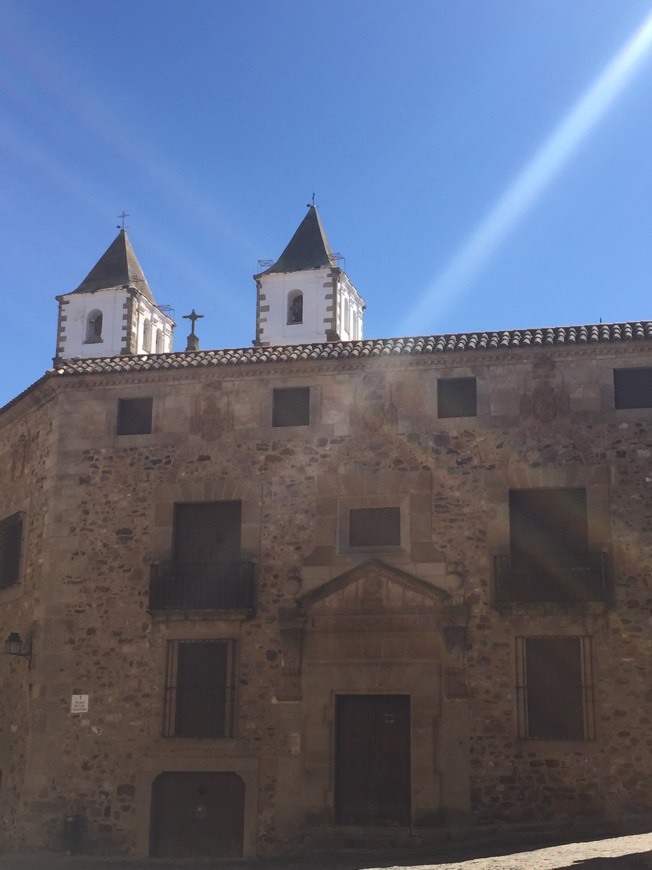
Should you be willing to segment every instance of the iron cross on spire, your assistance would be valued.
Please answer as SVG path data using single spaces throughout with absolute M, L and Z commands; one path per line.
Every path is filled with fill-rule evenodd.
M 129 214 L 124 212 L 124 209 L 123 212 L 117 217 L 121 220 L 121 224 L 116 227 L 119 229 L 125 230 L 125 222 L 126 218 L 130 216 Z
M 188 335 L 187 340 L 186 351 L 199 351 L 199 340 L 195 333 L 195 321 L 204 317 L 204 315 L 197 314 L 193 308 L 189 315 L 183 315 L 184 318 L 191 320 L 191 333 Z
M 183 315 L 183 319 L 189 319 L 191 322 L 191 335 L 195 337 L 195 323 L 198 319 L 202 319 L 205 315 L 200 315 L 195 312 L 194 307 L 189 315 Z
M 307 207 L 314 207 L 315 205 L 315 194 L 313 191 L 312 197 L 312 201 L 311 205 L 309 202 L 307 205 Z

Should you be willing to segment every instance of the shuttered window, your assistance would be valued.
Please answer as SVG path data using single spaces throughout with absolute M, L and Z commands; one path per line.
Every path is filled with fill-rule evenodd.
M 233 737 L 235 682 L 235 641 L 203 641 L 177 640 L 168 642 L 167 652 L 164 721 L 164 736 L 171 737 L 204 738 Z
M 631 369 L 614 369 L 614 387 L 615 409 L 652 408 L 652 368 L 635 368 Z
M 348 544 L 350 548 L 363 547 L 376 547 L 401 546 L 400 507 L 378 507 L 349 509 L 349 539 Z
M 544 740 L 585 740 L 594 738 L 593 688 L 591 662 L 591 643 L 589 637 L 521 637 L 516 639 L 518 717 L 519 727 L 519 737 Z
M 273 389 L 273 400 L 272 423 L 273 427 L 306 426 L 310 424 L 310 387 L 299 387 L 296 388 Z
M 516 600 L 545 601 L 584 600 L 593 581 L 589 560 L 587 498 L 585 488 L 543 488 L 528 490 L 512 490 L 509 494 L 512 593 Z
M 21 549 L 23 518 L 23 513 L 15 513 L 0 522 L 0 589 L 17 584 L 19 580 L 20 559 Z
M 152 414 L 153 400 L 150 396 L 146 398 L 127 398 L 118 400 L 117 431 L 118 435 L 150 434 L 152 430 Z
M 473 376 L 466 378 L 456 378 L 438 379 L 437 384 L 438 418 L 462 417 L 472 417 L 477 416 L 477 401 L 476 380 Z

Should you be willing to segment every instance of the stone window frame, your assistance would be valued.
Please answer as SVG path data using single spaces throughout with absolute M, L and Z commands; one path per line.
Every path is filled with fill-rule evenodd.
M 239 653 L 239 645 L 237 640 L 232 638 L 181 637 L 168 639 L 165 651 L 165 676 L 163 690 L 163 737 L 176 739 L 211 740 L 227 740 L 236 737 L 236 717 Z M 218 644 L 226 646 L 226 655 L 224 677 L 224 684 L 218 687 L 224 690 L 224 733 L 203 734 L 199 733 L 178 734 L 176 723 L 178 692 L 180 686 L 179 673 L 179 649 L 181 645 L 199 645 L 202 644 Z
M 293 289 L 287 294 L 286 317 L 286 325 L 292 326 L 304 324 L 305 316 L 305 300 L 303 291 L 299 289 Z M 301 299 L 301 315 L 300 319 L 291 319 L 293 315 L 293 308 L 295 301 Z
M 545 488 L 585 488 L 586 495 L 589 551 L 602 551 L 610 563 L 611 559 L 611 531 L 609 485 L 609 468 L 605 466 L 575 465 L 571 467 L 516 467 L 497 472 L 495 481 L 487 490 L 490 502 L 494 508 L 488 528 L 488 544 L 492 558 L 511 553 L 509 496 L 510 490 Z M 492 579 L 492 599 L 496 607 L 495 583 Z M 539 607 L 537 603 L 532 604 L 522 603 L 518 607 Z M 563 603 L 557 606 L 568 606 Z
M 88 344 L 103 343 L 104 316 L 102 309 L 93 309 L 87 315 L 85 323 L 85 334 L 83 343 Z M 99 332 L 97 332 L 97 323 L 99 319 Z
M 477 378 L 473 375 L 468 376 L 442 377 L 437 377 L 437 415 L 438 419 L 457 419 L 474 418 L 478 416 L 477 388 Z M 465 399 L 468 403 L 473 405 L 473 413 L 464 413 L 462 414 L 450 413 L 450 398 L 444 395 L 445 385 L 451 386 L 454 383 L 458 384 L 460 389 L 468 393 L 471 383 L 473 388 L 472 390 L 473 396 L 466 395 Z
M 117 401 L 115 431 L 120 438 L 132 436 L 136 436 L 151 435 L 154 430 L 154 396 L 120 396 Z M 149 401 L 149 427 L 141 429 L 143 431 L 123 431 L 123 427 L 124 423 L 123 416 L 127 407 L 127 403 L 135 403 L 137 402 L 144 403 Z
M 337 503 L 337 550 L 340 554 L 409 553 L 410 547 L 409 493 L 392 495 L 384 494 L 356 496 L 339 496 Z M 398 508 L 400 512 L 400 544 L 394 545 L 353 546 L 349 544 L 350 531 L 350 511 L 363 508 Z
M 625 367 L 614 367 L 612 371 L 613 401 L 613 408 L 617 411 L 638 411 L 652 409 L 652 366 L 627 366 Z M 639 404 L 627 401 L 627 395 L 632 389 L 631 379 L 638 377 L 643 381 L 647 381 L 643 386 L 649 394 L 648 403 Z
M 545 487 L 511 487 L 508 494 L 509 504 L 510 545 L 507 576 L 503 573 L 506 567 L 502 558 L 497 559 L 495 569 L 496 601 L 502 604 L 571 603 L 608 600 L 610 593 L 608 562 L 601 551 L 597 553 L 589 547 L 589 517 L 587 487 Z M 549 564 L 551 551 L 555 553 L 554 565 Z M 542 502 L 537 498 L 540 494 L 548 497 Z M 603 585 L 597 585 L 601 570 Z M 538 530 L 536 537 L 532 538 L 532 530 Z M 503 586 L 499 581 L 500 577 L 507 583 Z
M 313 421 L 312 416 L 312 387 L 303 385 L 301 386 L 295 386 L 273 387 L 271 397 L 271 425 L 273 429 L 304 429 L 310 426 Z M 278 422 L 277 411 L 277 398 L 283 393 L 288 393 L 292 391 L 297 393 L 302 393 L 306 395 L 306 400 L 307 419 L 305 423 L 290 423 Z
M 585 743 L 595 740 L 595 685 L 593 673 L 593 651 L 592 636 L 573 633 L 557 634 L 527 634 L 515 636 L 515 687 L 517 730 L 519 739 L 548 745 L 552 743 Z M 575 639 L 579 641 L 580 661 L 580 674 L 581 684 L 579 688 L 580 696 L 577 700 L 581 703 L 583 718 L 583 735 L 556 736 L 531 735 L 528 720 L 529 690 L 527 676 L 527 644 L 529 640 L 552 642 L 559 639 Z
M 212 477 L 208 479 L 186 480 L 162 483 L 157 486 L 153 495 L 154 513 L 151 537 L 153 561 L 165 561 L 170 559 L 174 544 L 174 527 L 175 507 L 176 503 L 192 503 L 234 501 L 240 501 L 242 506 L 241 521 L 241 558 L 256 562 L 260 562 L 261 504 L 259 482 L 228 478 Z

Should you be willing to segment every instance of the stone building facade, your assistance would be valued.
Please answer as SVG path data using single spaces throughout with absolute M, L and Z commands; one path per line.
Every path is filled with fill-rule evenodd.
M 618 820 L 651 812 L 652 696 L 649 684 L 652 646 L 652 322 L 579 327 L 175 353 L 67 359 L 0 411 L 0 628 L 23 655 L 1 657 L 0 804 L 5 848 L 63 849 L 76 820 L 82 849 L 117 854 L 249 856 L 374 835 L 386 829 L 419 836 L 452 827 Z

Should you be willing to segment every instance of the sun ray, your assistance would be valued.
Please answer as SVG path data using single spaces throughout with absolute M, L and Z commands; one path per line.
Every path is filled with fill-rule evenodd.
M 652 12 L 595 81 L 564 117 L 519 173 L 513 182 L 454 255 L 401 326 L 401 332 L 405 334 L 423 331 L 423 323 L 429 323 L 461 294 L 468 283 L 476 276 L 518 223 L 558 176 L 635 75 L 646 58 L 652 43 Z

